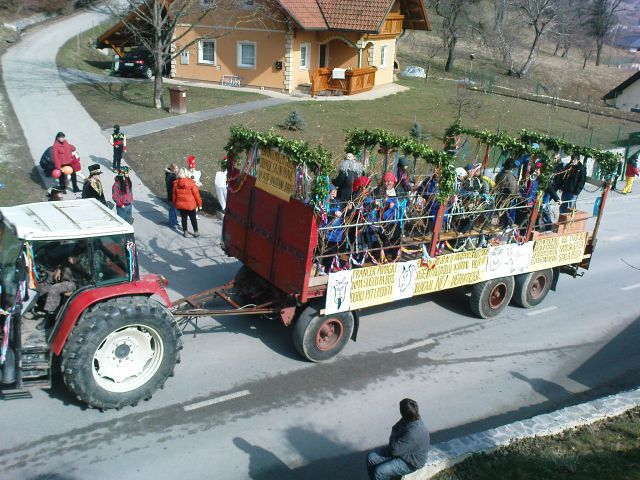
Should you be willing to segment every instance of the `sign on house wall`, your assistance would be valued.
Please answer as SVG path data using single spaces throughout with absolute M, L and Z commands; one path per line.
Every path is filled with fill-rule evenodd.
M 541 239 L 523 244 L 508 244 L 438 256 L 434 264 L 423 266 L 420 259 L 336 272 L 329 275 L 325 309 L 325 314 L 329 314 L 368 307 L 414 296 L 503 277 L 537 271 L 558 266 L 578 263 L 582 261 L 587 239 L 587 232 Z

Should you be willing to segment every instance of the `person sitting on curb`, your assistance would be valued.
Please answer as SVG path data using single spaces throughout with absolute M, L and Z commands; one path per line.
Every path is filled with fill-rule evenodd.
M 368 453 L 366 461 L 368 474 L 371 480 L 386 480 L 409 474 L 423 467 L 426 463 L 428 451 L 430 447 L 430 436 L 427 428 L 420 418 L 418 404 L 414 400 L 406 398 L 400 401 L 400 408 L 401 418 L 392 428 L 388 446 L 379 448 Z

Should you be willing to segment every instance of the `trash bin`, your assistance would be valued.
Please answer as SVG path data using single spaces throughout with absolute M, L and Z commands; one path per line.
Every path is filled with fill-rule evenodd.
M 174 113 L 183 114 L 187 112 L 186 103 L 187 92 L 187 88 L 180 86 L 173 86 L 169 87 L 170 97 L 170 107 L 169 112 Z

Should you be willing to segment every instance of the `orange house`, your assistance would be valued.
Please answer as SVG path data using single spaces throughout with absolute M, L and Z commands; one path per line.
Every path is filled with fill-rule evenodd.
M 203 15 L 193 14 L 176 27 L 174 49 L 182 52 L 171 61 L 170 76 L 175 78 L 272 89 L 290 93 L 301 86 L 310 87 L 312 93 L 322 90 L 339 90 L 346 94 L 367 90 L 375 86 L 393 82 L 397 39 L 405 29 L 431 30 L 424 0 L 235 0 L 232 16 L 216 10 Z M 117 25 L 103 36 L 111 37 L 119 30 Z M 210 5 L 210 0 L 200 0 L 201 9 Z
M 217 25 L 215 14 L 208 15 L 197 25 L 188 24 L 177 27 L 176 36 L 180 36 L 182 29 L 193 28 L 182 40 L 184 46 L 215 28 L 228 30 L 215 38 L 201 39 L 184 50 L 172 63 L 171 77 L 252 86 L 279 90 L 290 93 L 300 86 L 311 86 L 312 93 L 322 89 L 340 90 L 347 94 L 367 90 L 375 86 L 393 82 L 396 40 L 405 29 L 431 30 L 424 0 L 281 0 L 273 2 L 273 14 L 258 20 L 250 20 L 254 0 L 243 0 L 247 21 L 240 21 L 233 27 Z

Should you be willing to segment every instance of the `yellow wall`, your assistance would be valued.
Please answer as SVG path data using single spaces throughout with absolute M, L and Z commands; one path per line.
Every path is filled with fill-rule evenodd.
M 275 61 L 281 61 L 284 65 L 285 43 L 285 32 L 247 31 L 231 31 L 227 34 L 215 39 L 215 65 L 198 63 L 198 44 L 189 46 L 189 65 L 182 65 L 180 56 L 176 60 L 176 77 L 188 79 L 219 82 L 223 75 L 236 75 L 242 77 L 243 85 L 256 86 L 262 86 L 268 88 L 282 89 L 284 84 L 284 70 L 276 70 Z M 256 68 L 239 68 L 237 60 L 239 41 L 256 42 Z M 186 43 L 207 32 L 205 28 L 196 28 L 181 41 Z

